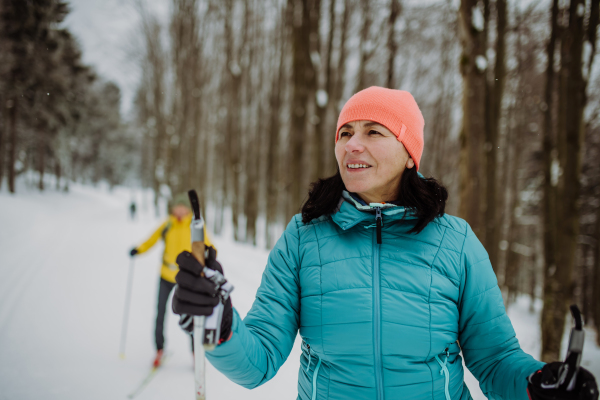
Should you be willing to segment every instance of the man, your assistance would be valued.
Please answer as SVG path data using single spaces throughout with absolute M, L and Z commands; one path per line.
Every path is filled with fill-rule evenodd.
M 144 253 L 154 246 L 161 238 L 164 242 L 164 250 L 162 258 L 161 276 L 159 286 L 155 332 L 155 340 L 157 353 L 153 363 L 154 367 L 160 366 L 163 355 L 164 341 L 164 320 L 167 300 L 171 291 L 175 285 L 175 277 L 179 269 L 176 263 L 177 256 L 183 251 L 191 251 L 191 234 L 190 225 L 193 218 L 187 194 L 180 194 L 173 199 L 170 205 L 170 214 L 167 220 L 142 244 L 129 251 L 131 256 Z M 216 257 L 216 249 L 210 240 L 205 228 L 204 236 L 207 251 L 212 257 Z

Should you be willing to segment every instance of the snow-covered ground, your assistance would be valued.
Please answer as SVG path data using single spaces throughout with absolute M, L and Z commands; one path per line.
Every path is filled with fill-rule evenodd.
M 135 259 L 135 272 L 125 361 L 118 357 L 122 318 L 129 264 L 128 249 L 144 240 L 162 220 L 154 216 L 149 206 L 144 209 L 141 192 L 136 193 L 139 215 L 136 221 L 129 220 L 128 207 L 133 192 L 126 189 L 91 188 L 73 185 L 69 194 L 50 191 L 43 194 L 22 187 L 16 196 L 0 191 L 0 336 L 0 400 L 57 399 L 64 400 L 125 399 L 148 371 L 154 353 L 153 334 L 161 246 Z M 169 313 L 167 320 L 167 347 L 174 355 L 138 399 L 193 399 L 193 369 L 188 337 L 178 329 L 176 317 Z M 243 317 L 250 308 L 268 255 L 267 251 L 235 243 L 228 237 L 213 237 L 227 276 L 236 287 L 233 297 L 234 305 Z M 298 340 L 288 360 L 273 380 L 251 392 L 230 382 L 209 364 L 207 375 L 208 397 L 212 399 L 294 399 L 297 394 L 297 375 L 300 354 Z M 539 356 L 539 303 L 536 313 L 530 315 L 528 299 L 522 298 L 508 311 L 524 351 Z M 600 378 L 600 350 L 594 344 L 594 333 L 588 329 L 583 365 Z M 474 378 L 467 372 L 467 383 L 476 399 L 484 399 Z

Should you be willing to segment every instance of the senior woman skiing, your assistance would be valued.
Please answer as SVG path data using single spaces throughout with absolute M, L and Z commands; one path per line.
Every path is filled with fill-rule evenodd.
M 545 365 L 522 352 L 504 307 L 502 297 L 486 251 L 465 221 L 444 213 L 448 192 L 435 180 L 418 174 L 423 148 L 423 117 L 411 93 L 372 86 L 354 95 L 344 106 L 337 122 L 335 153 L 339 170 L 334 176 L 314 183 L 301 213 L 293 217 L 271 253 L 254 304 L 243 321 L 227 300 L 220 345 L 206 355 L 210 362 L 231 380 L 247 388 L 255 388 L 271 379 L 288 357 L 298 331 L 302 338 L 302 354 L 298 382 L 298 399 L 313 399 L 471 399 L 464 377 L 460 351 L 487 398 L 508 399 L 527 399 L 528 376 L 536 390 L 530 390 L 534 399 L 555 398 L 593 398 L 586 391 L 595 385 L 593 376 L 582 369 L 574 392 L 543 389 L 540 377 L 556 373 L 556 363 Z M 217 301 L 205 278 L 199 277 L 200 263 L 182 253 L 172 309 L 178 314 L 209 315 Z M 206 264 L 223 271 L 214 258 Z

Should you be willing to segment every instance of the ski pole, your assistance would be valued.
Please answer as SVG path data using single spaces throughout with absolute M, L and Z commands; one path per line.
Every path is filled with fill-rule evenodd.
M 212 350 L 219 344 L 222 317 L 224 309 L 224 304 L 227 300 L 231 292 L 234 288 L 232 284 L 226 280 L 221 272 L 208 268 L 205 264 L 204 222 L 200 213 L 199 201 L 197 194 L 194 190 L 190 190 L 188 193 L 194 216 L 191 226 L 192 242 L 192 253 L 203 266 L 201 275 L 212 281 L 219 290 L 220 301 L 213 309 L 212 314 L 206 317 L 202 316 L 193 316 L 193 338 L 195 358 L 195 370 L 196 400 L 206 400 L 205 373 L 205 350 Z
M 195 370 L 194 374 L 195 380 L 195 390 L 196 400 L 206 400 L 205 373 L 205 361 L 204 334 L 205 316 L 194 316 L 193 321 L 194 325 L 193 330 L 194 358 L 195 358 Z M 191 228 L 192 234 L 192 254 L 204 267 L 205 263 L 204 224 L 200 211 L 198 196 L 195 190 L 190 190 L 188 194 L 194 215 Z
M 574 389 L 581 361 L 585 335 L 581 314 L 577 305 L 571 305 L 570 308 L 571 313 L 575 322 L 575 326 L 571 330 L 565 365 L 567 365 L 567 391 L 571 391 Z
M 133 256 L 130 261 L 129 269 L 128 274 L 128 280 L 126 292 L 125 306 L 123 316 L 122 328 L 120 346 L 120 358 L 125 360 L 125 350 L 128 319 L 133 280 L 134 266 L 134 261 Z
M 575 325 L 571 330 L 567 352 L 567 355 L 564 362 L 559 368 L 557 377 L 550 381 L 541 383 L 542 389 L 556 389 L 563 388 L 567 391 L 572 391 L 575 386 L 581 360 L 584 343 L 585 333 L 583 329 L 583 324 L 580 311 L 577 305 L 571 305 L 570 309 Z

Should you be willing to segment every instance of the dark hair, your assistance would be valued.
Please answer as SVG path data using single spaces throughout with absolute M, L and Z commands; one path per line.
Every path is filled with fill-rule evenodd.
M 434 219 L 438 216 L 443 216 L 448 196 L 447 189 L 434 178 L 421 178 L 414 167 L 404 171 L 401 179 L 398 196 L 395 203 L 411 210 L 417 218 L 416 224 L 408 233 L 419 233 Z M 302 208 L 302 222 L 306 223 L 323 215 L 330 214 L 336 210 L 345 187 L 338 169 L 336 174 L 328 178 L 320 179 L 310 185 L 308 197 Z

